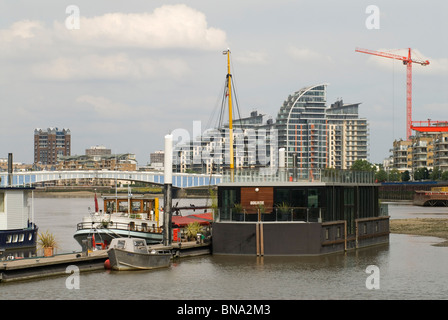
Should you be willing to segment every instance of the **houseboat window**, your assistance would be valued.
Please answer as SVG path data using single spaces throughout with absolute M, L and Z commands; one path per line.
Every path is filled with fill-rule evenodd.
M 308 192 L 308 207 L 313 208 L 317 208 L 318 206 L 318 196 L 317 189 L 309 189 Z
M 4 193 L 2 192 L 0 192 L 0 212 L 4 212 Z
M 241 202 L 240 189 L 234 188 L 224 188 L 222 191 L 220 199 L 218 199 L 218 205 L 221 209 L 220 216 L 220 218 L 225 220 L 230 219 L 230 211 L 234 208 L 235 204 L 239 204 Z
M 12 236 L 14 237 L 13 238 L 12 242 L 15 243 L 18 241 L 18 235 L 16 234 Z
M 307 197 L 306 190 L 304 189 L 293 189 L 291 192 L 291 201 L 293 205 L 293 207 L 307 207 Z
M 141 208 L 141 204 L 140 201 L 132 201 L 132 212 L 140 212 Z
M 355 191 L 354 187 L 344 187 L 344 218 L 347 222 L 347 233 L 349 234 L 353 234 L 354 232 L 354 210 L 354 197 Z
M 117 241 L 117 243 L 116 248 L 120 249 L 124 249 L 125 247 L 125 241 L 121 240 Z
M 12 241 L 12 235 L 7 235 L 6 243 L 11 243 Z
M 33 234 L 31 233 L 29 233 L 28 238 L 29 241 L 31 241 L 33 237 Z
M 19 238 L 19 242 L 23 242 L 24 240 L 24 234 L 20 234 Z

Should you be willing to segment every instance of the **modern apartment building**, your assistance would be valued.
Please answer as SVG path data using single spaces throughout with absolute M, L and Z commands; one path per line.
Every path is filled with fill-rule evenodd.
M 349 169 L 356 160 L 368 160 L 368 139 L 369 135 L 367 119 L 358 117 L 359 103 L 353 104 L 344 104 L 342 100 L 337 101 L 328 108 L 326 104 L 326 84 L 319 84 L 301 89 L 288 96 L 280 108 L 275 122 L 269 116 L 252 111 L 249 117 L 233 120 L 234 144 L 234 162 L 235 168 L 269 167 L 278 167 L 278 149 L 285 148 L 285 165 L 290 168 L 319 169 L 330 167 L 338 169 Z M 181 172 L 192 170 L 199 172 L 210 173 L 212 169 L 216 172 L 229 167 L 229 146 L 228 123 L 219 128 L 203 132 L 202 137 L 196 137 L 191 141 L 185 141 L 174 148 L 174 170 Z
M 137 168 L 137 163 L 136 159 L 135 154 L 124 153 L 126 154 L 95 155 L 85 155 L 63 156 L 59 157 L 59 160 L 57 166 L 57 170 L 101 170 L 105 169 L 108 170 L 131 171 L 135 171 Z
M 58 156 L 69 156 L 71 152 L 71 134 L 69 129 L 64 129 L 60 130 L 55 127 L 51 127 L 45 130 L 37 128 L 34 131 L 34 164 L 52 165 L 56 165 L 57 163 Z
M 412 141 L 408 140 L 404 141 L 400 139 L 393 142 L 393 149 L 391 150 L 392 154 L 392 168 L 403 172 L 410 169 L 412 165 L 411 161 L 412 157 Z
M 261 167 L 274 166 L 278 160 L 276 130 L 273 121 L 264 114 L 260 114 L 256 111 L 252 111 L 249 117 L 233 120 L 233 135 L 234 167 L 238 168 Z M 203 173 L 220 172 L 229 167 L 230 163 L 229 153 L 230 140 L 229 135 L 228 122 L 215 129 L 207 129 L 194 139 L 177 144 L 174 148 L 173 155 L 174 170 L 178 172 L 186 172 L 190 170 Z
M 442 171 L 448 171 L 448 133 L 436 133 L 430 134 L 418 133 L 410 138 L 412 139 L 407 141 L 399 140 L 395 140 L 393 144 L 392 155 L 392 168 L 399 170 L 400 172 L 409 171 L 411 174 L 417 170 L 422 168 L 426 168 L 429 170 L 437 168 Z
M 433 168 L 433 143 L 434 137 L 430 135 L 418 135 L 413 138 L 411 148 L 412 148 L 411 167 L 413 172 L 420 168 L 427 168 L 428 170 Z
M 278 112 L 276 122 L 276 127 L 278 131 L 278 147 L 285 149 L 286 167 L 309 168 L 323 168 L 327 167 L 327 158 L 328 152 L 326 108 L 326 83 L 313 86 L 307 87 L 295 92 L 286 99 Z
M 301 89 L 288 97 L 283 104 L 278 114 L 276 125 L 279 137 L 278 144 L 280 148 L 285 148 L 287 167 L 294 167 L 293 159 L 297 159 L 296 168 L 324 168 L 349 169 L 356 160 L 368 160 L 368 121 L 364 118 L 360 118 L 358 113 L 359 103 L 353 104 L 344 104 L 342 100 L 338 100 L 328 108 L 326 104 L 326 84 L 321 84 Z
M 85 150 L 85 154 L 88 155 L 111 155 L 111 149 L 107 149 L 106 147 L 101 145 L 96 145 L 98 146 L 92 146 L 88 149 Z
M 343 169 L 350 169 L 353 164 L 356 160 L 367 160 L 368 156 L 368 124 L 366 118 L 360 118 L 358 113 L 359 103 L 353 104 L 344 104 L 342 99 L 332 104 L 326 111 L 328 126 L 328 161 L 327 166 L 332 168 Z
M 437 168 L 442 171 L 448 171 L 448 133 L 440 133 L 434 137 L 433 144 L 434 145 L 433 150 L 433 164 L 434 168 Z

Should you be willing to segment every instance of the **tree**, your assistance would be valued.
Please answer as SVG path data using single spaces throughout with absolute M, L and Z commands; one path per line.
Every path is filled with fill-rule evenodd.
M 350 169 L 354 171 L 376 171 L 376 166 L 375 166 L 366 160 L 356 160 L 353 164 Z
M 378 182 L 383 182 L 388 180 L 388 175 L 385 170 L 381 169 L 375 173 L 375 180 Z
M 425 166 L 424 168 L 420 168 L 415 171 L 414 175 L 414 179 L 415 181 L 420 180 L 425 180 L 429 179 L 429 172 L 427 168 Z
M 401 179 L 401 175 L 399 171 L 397 170 L 399 169 L 393 169 L 389 172 L 388 181 L 400 181 Z
M 445 181 L 448 180 L 448 171 L 444 171 L 441 176 L 441 180 Z
M 407 171 L 404 171 L 401 175 L 401 180 L 404 182 L 406 182 L 410 180 L 410 176 L 409 171 L 405 170 Z
M 430 175 L 430 179 L 433 180 L 439 180 L 442 176 L 442 172 L 439 167 L 435 167 L 432 171 Z

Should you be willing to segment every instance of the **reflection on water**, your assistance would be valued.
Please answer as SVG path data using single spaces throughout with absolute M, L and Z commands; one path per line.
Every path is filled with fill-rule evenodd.
M 318 257 L 263 257 L 241 256 L 205 256 L 174 261 L 170 268 L 164 270 L 119 272 L 104 270 L 80 274 L 80 290 L 68 290 L 65 285 L 66 277 L 60 277 L 14 283 L 0 283 L 0 299 L 177 299 L 210 299 L 214 300 L 263 299 L 414 299 L 446 299 L 448 295 L 448 248 L 432 246 L 441 240 L 436 238 L 391 234 L 389 244 L 349 252 L 345 254 L 335 254 Z M 72 236 L 77 223 L 87 211 L 87 206 L 92 206 L 91 199 L 37 199 L 36 213 L 39 225 L 58 233 L 66 249 L 80 250 Z M 366 289 L 366 281 L 371 274 L 365 271 L 369 265 L 377 265 L 379 272 L 379 289 Z M 390 216 L 403 215 L 408 206 L 390 206 Z M 419 208 L 420 212 L 430 213 L 430 209 Z

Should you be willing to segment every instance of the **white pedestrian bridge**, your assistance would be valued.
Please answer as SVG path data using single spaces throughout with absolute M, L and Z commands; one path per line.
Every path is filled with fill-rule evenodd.
M 123 171 L 101 170 L 80 170 L 78 171 L 34 171 L 14 172 L 12 179 L 12 186 L 28 186 L 43 182 L 73 179 L 110 179 L 145 182 L 164 185 L 164 176 L 163 172 L 157 171 Z M 172 186 L 179 188 L 204 187 L 219 184 L 222 179 L 221 175 L 178 173 L 172 173 Z M 8 172 L 0 172 L 0 186 L 4 187 L 8 186 Z

